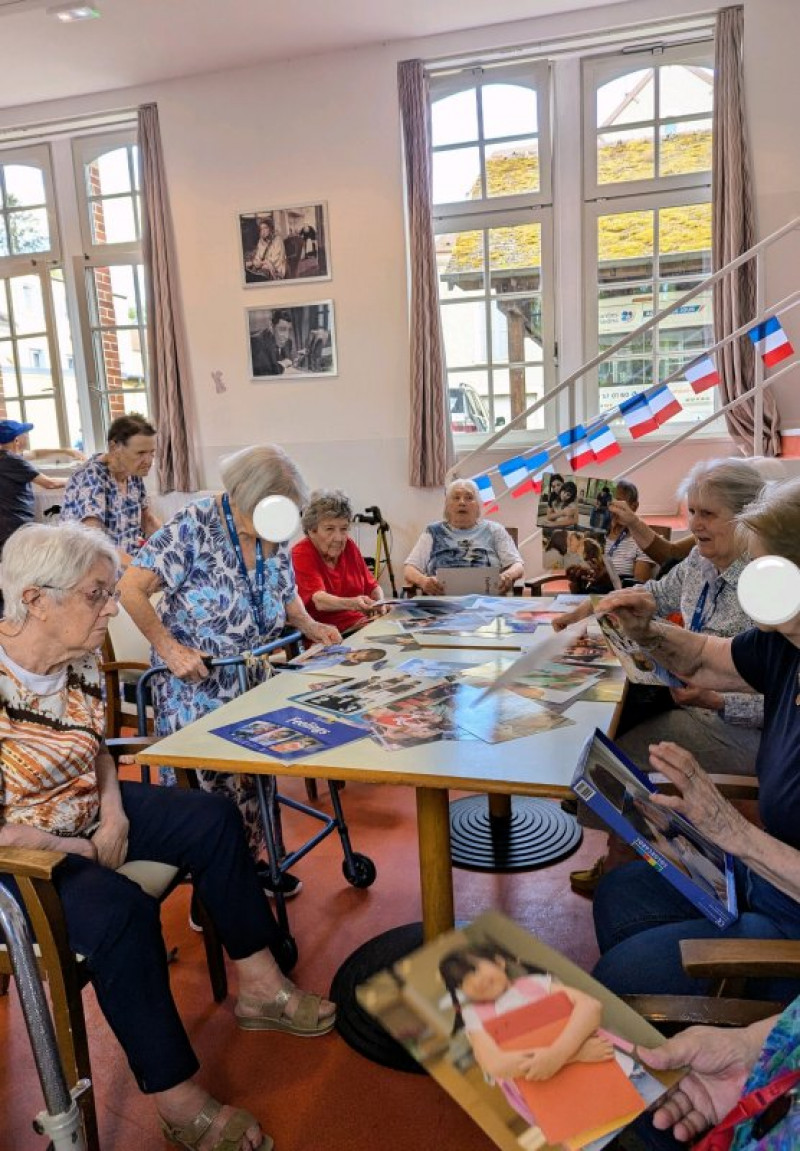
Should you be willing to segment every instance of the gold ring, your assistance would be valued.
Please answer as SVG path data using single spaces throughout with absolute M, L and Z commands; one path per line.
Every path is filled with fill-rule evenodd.
M 692 768 L 689 772 L 686 773 L 686 779 L 689 780 L 693 779 L 697 772 L 696 768 Z

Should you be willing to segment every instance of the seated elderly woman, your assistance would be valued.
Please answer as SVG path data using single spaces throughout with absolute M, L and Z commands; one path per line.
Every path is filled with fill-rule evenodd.
M 172 674 L 153 677 L 156 733 L 169 734 L 235 697 L 240 689 L 235 667 L 207 668 L 205 657 L 229 657 L 251 650 L 279 635 L 286 621 L 314 642 L 339 643 L 339 630 L 310 618 L 297 593 L 288 546 L 261 542 L 252 523 L 256 505 L 270 494 L 282 495 L 302 505 L 306 489 L 296 466 L 278 446 L 268 445 L 240 450 L 222 463 L 221 475 L 225 490 L 187 505 L 147 541 L 119 583 L 123 605 L 152 646 L 152 663 L 165 663 Z M 239 804 L 254 857 L 258 860 L 265 844 L 255 782 L 249 776 L 199 771 L 201 787 L 225 793 Z M 270 671 L 264 664 L 247 668 L 251 685 L 264 680 Z M 286 874 L 282 877 L 285 896 L 298 893 L 301 882 Z M 269 868 L 261 866 L 265 886 L 269 885 Z M 156 607 L 149 601 L 158 592 L 164 592 Z
M 380 587 L 367 567 L 359 548 L 348 535 L 353 518 L 352 506 L 344 492 L 337 490 L 320 490 L 313 492 L 302 514 L 302 525 L 306 538 L 292 547 L 292 560 L 299 596 L 312 618 L 336 627 L 342 633 L 365 625 L 384 597 Z
M 243 1151 L 272 1145 L 250 1113 L 216 1103 L 195 1079 L 199 1066 L 172 998 L 157 903 L 116 869 L 126 861 L 146 859 L 190 869 L 199 895 L 213 919 L 238 975 L 237 1021 L 243 1029 L 270 1029 L 305 1035 L 321 1035 L 333 1027 L 333 1004 L 298 991 L 280 972 L 270 952 L 281 940 L 247 847 L 241 820 L 234 806 L 218 796 L 118 781 L 113 761 L 103 743 L 104 713 L 96 651 L 117 608 L 118 553 L 100 530 L 73 525 L 22 527 L 7 543 L 3 555 L 6 614 L 0 625 L 0 845 L 66 852 L 54 875 L 72 949 L 84 956 L 100 1007 L 124 1050 L 141 1091 L 152 1095 L 167 1139 L 179 1147 Z
M 670 742 L 652 743 L 648 762 L 677 788 L 677 796 L 658 795 L 655 802 L 688 818 L 713 844 L 737 857 L 738 920 L 726 929 L 716 928 L 644 862 L 632 862 L 601 878 L 595 897 L 594 920 L 602 956 L 593 974 L 616 993 L 703 994 L 704 982 L 686 976 L 680 963 L 679 940 L 687 938 L 800 938 L 800 708 L 797 701 L 800 670 L 800 614 L 774 628 L 750 628 L 732 639 L 659 621 L 653 592 L 637 588 L 612 593 L 599 603 L 598 611 L 613 613 L 630 636 L 698 693 L 763 693 L 764 723 L 755 768 L 759 781 L 759 813 L 763 830 L 753 825 L 722 796 L 691 751 Z M 800 479 L 765 486 L 761 495 L 737 516 L 750 556 L 780 555 L 800 564 Z M 766 998 L 784 998 L 799 991 L 778 980 L 779 986 L 765 987 L 762 982 L 749 990 Z M 708 533 L 708 525 L 697 523 L 698 539 Z M 721 755 L 713 766 L 726 766 Z
M 642 585 L 655 600 L 657 616 L 665 619 L 679 612 L 687 628 L 694 632 L 732 637 L 752 626 L 752 622 L 740 606 L 736 592 L 739 577 L 746 563 L 735 533 L 735 517 L 760 493 L 763 483 L 755 467 L 747 461 L 723 459 L 699 462 L 688 474 L 680 492 L 687 500 L 690 527 L 697 541 L 688 557 L 659 580 L 651 580 Z M 639 766 L 646 767 L 650 744 L 657 740 L 672 740 L 690 747 L 704 768 L 734 774 L 751 774 L 758 750 L 763 719 L 763 700 L 757 695 L 739 692 L 709 692 L 686 686 L 658 694 L 655 708 L 636 691 L 631 691 L 621 719 L 617 743 Z M 573 889 L 585 895 L 594 890 L 600 877 L 616 861 L 613 852 L 611 858 L 601 859 L 591 868 L 575 872 L 571 878 Z M 587 613 L 584 607 L 555 621 L 555 631 Z
M 499 565 L 501 569 L 500 590 L 505 593 L 524 573 L 522 558 L 510 535 L 502 525 L 482 519 L 482 503 L 475 481 L 458 479 L 449 484 L 445 494 L 444 519 L 427 526 L 404 563 L 404 581 L 430 595 L 442 594 L 444 589 L 434 573 L 439 569 L 450 567 L 483 567 Z

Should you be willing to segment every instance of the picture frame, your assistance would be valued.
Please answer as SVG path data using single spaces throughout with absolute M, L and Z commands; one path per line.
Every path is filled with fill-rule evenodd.
M 304 283 L 326 281 L 332 279 L 327 202 L 319 202 L 281 206 L 238 214 L 240 263 L 244 287 L 265 287 L 294 282 Z
M 338 374 L 335 334 L 334 303 L 331 299 L 303 304 L 289 304 L 267 308 L 246 308 L 249 371 L 251 380 L 257 382 L 303 378 L 334 377 Z

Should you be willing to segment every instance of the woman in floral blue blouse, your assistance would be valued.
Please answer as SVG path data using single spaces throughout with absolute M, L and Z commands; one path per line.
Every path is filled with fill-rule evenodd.
M 152 663 L 165 663 L 173 674 L 155 677 L 153 684 L 157 734 L 168 735 L 235 697 L 240 691 L 235 667 L 207 668 L 203 657 L 230 657 L 252 649 L 276 637 L 287 622 L 315 643 L 340 643 L 338 630 L 310 618 L 297 594 L 289 548 L 284 544 L 269 544 L 257 537 L 252 518 L 257 503 L 275 493 L 302 505 L 306 496 L 305 485 L 296 466 L 278 446 L 268 445 L 243 449 L 224 461 L 221 471 L 225 491 L 190 503 L 148 539 L 119 584 L 123 605 L 152 646 Z M 199 771 L 201 785 L 209 791 L 225 791 L 237 802 L 245 822 L 251 851 L 258 860 L 265 842 L 254 781 L 250 776 Z M 251 686 L 267 677 L 267 670 L 260 664 L 248 669 Z M 164 593 L 155 607 L 150 600 L 158 592 Z

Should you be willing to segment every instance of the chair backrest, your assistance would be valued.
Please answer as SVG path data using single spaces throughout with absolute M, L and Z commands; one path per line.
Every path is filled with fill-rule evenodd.
M 506 530 L 511 538 L 515 546 L 518 546 L 519 540 L 519 530 L 517 527 L 513 527 L 509 526 Z

